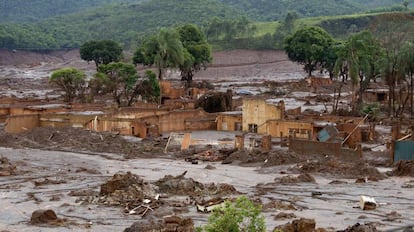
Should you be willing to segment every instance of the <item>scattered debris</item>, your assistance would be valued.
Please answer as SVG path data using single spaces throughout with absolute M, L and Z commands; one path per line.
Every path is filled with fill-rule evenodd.
M 214 198 L 212 199 L 198 203 L 196 203 L 196 207 L 197 211 L 206 213 L 210 213 L 212 211 L 216 208 L 224 207 L 225 203 L 225 200 L 221 198 Z
M 0 176 L 8 176 L 16 174 L 16 166 L 12 165 L 7 158 L 2 156 L 1 158 L 0 156 Z
M 337 232 L 376 232 L 378 231 L 374 225 L 372 224 L 367 224 L 363 225 L 359 223 L 357 223 L 353 225 L 348 227 L 344 230 L 340 230 Z
M 43 179 L 45 180 L 39 181 L 34 181 L 34 184 L 36 187 L 44 185 L 49 185 L 53 184 L 51 185 L 58 184 L 67 183 L 67 181 L 62 179 L 63 180 L 51 180 L 47 178 Z
M 401 187 L 404 188 L 414 188 L 414 180 L 410 180 L 410 181 L 404 183 Z
M 377 205 L 377 204 L 374 198 L 366 196 L 360 196 L 360 208 L 363 210 L 372 210 L 376 209 Z
M 414 177 L 414 160 L 409 160 L 411 161 L 400 161 L 398 162 L 393 170 L 390 174 L 392 175 L 399 176 L 410 176 Z

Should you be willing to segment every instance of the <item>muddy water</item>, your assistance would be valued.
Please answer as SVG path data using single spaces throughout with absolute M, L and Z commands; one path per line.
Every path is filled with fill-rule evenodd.
M 325 176 L 314 174 L 318 183 L 312 184 L 308 183 L 283 185 L 274 183 L 274 178 L 281 176 L 281 171 L 287 171 L 287 166 L 272 167 L 264 169 L 252 167 L 243 167 L 210 163 L 217 168 L 212 170 L 205 169 L 206 163 L 194 165 L 187 162 L 170 159 L 147 159 L 123 160 L 120 155 L 114 154 L 97 155 L 37 150 L 29 149 L 20 150 L 5 148 L 0 148 L 0 155 L 6 157 L 17 166 L 19 174 L 14 176 L 0 177 L 0 229 L 14 231 L 121 231 L 140 218 L 135 215 L 126 215 L 122 213 L 122 208 L 76 203 L 76 198 L 68 195 L 71 190 L 81 190 L 88 189 L 99 191 L 99 186 L 118 171 L 130 171 L 148 181 L 158 180 L 168 174 L 177 175 L 187 170 L 186 176 L 204 183 L 217 182 L 233 184 L 238 191 L 251 195 L 256 194 L 256 184 L 263 184 L 264 194 L 259 196 L 264 203 L 273 200 L 290 200 L 298 210 L 285 212 L 291 212 L 300 217 L 315 218 L 318 227 L 337 229 L 342 229 L 357 222 L 379 222 L 379 229 L 387 229 L 400 226 L 414 220 L 414 194 L 412 189 L 401 188 L 402 184 L 411 178 L 391 178 L 378 182 L 370 182 L 363 184 L 353 184 L 354 180 L 342 180 L 348 183 L 333 185 L 329 183 L 332 179 Z M 28 224 L 32 212 L 38 209 L 53 209 L 59 216 L 68 220 L 64 226 L 55 228 L 33 226 Z M 357 207 L 360 195 L 374 196 L 380 205 L 375 211 L 363 211 Z M 287 221 L 274 221 L 273 216 L 281 211 L 276 209 L 265 214 L 268 230 L 270 231 L 277 225 Z M 208 215 L 198 213 L 191 207 L 189 212 L 183 215 L 192 217 L 197 225 L 205 223 Z M 385 215 L 395 210 L 403 217 L 395 222 L 385 221 Z M 46 178 L 64 183 L 35 186 L 34 181 L 44 181 Z M 315 197 L 310 196 L 313 191 L 320 191 L 322 195 Z M 94 172 L 76 171 L 81 168 L 88 170 L 94 170 Z M 98 171 L 102 174 L 90 174 Z M 58 198 L 52 201 L 52 197 Z

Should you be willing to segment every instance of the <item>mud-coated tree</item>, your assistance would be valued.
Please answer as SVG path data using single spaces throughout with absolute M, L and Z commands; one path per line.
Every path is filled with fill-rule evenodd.
M 85 73 L 83 71 L 73 68 L 63 68 L 57 70 L 53 72 L 49 78 L 49 83 L 53 84 L 57 86 L 64 91 L 64 100 L 67 102 L 72 102 L 76 98 L 83 100 L 84 96 L 86 77 Z
M 121 57 L 123 49 L 119 44 L 114 41 L 110 40 L 92 40 L 94 41 L 89 41 L 83 44 L 80 48 L 80 53 L 81 59 L 88 61 L 88 62 L 93 61 L 95 62 L 96 68 L 98 71 L 99 65 L 104 64 L 108 64 L 112 62 L 118 62 Z
M 304 69 L 310 77 L 313 71 L 319 66 L 322 66 L 325 60 L 325 56 L 329 53 L 329 49 L 334 41 L 330 34 L 329 34 L 323 29 L 319 27 L 311 26 L 313 27 L 305 27 L 298 30 L 292 35 L 287 37 L 285 41 L 284 49 L 288 56 L 291 61 L 297 62 L 304 65 Z

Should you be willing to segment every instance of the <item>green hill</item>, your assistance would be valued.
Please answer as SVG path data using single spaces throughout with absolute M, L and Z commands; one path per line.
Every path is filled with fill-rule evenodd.
M 270 36 L 274 33 L 277 26 L 284 18 L 288 11 L 296 11 L 300 17 L 339 15 L 370 11 L 385 11 L 398 4 L 399 10 L 402 6 L 402 0 L 280 0 L 52 0 L 0 0 L 0 48 L 39 49 L 74 48 L 89 40 L 100 39 L 111 39 L 133 48 L 144 35 L 155 31 L 161 27 L 168 27 L 185 23 L 194 23 L 200 25 L 204 25 L 215 17 L 222 19 L 233 19 L 245 17 L 249 20 L 257 22 L 257 31 L 254 37 L 267 36 L 263 41 L 269 41 Z M 356 18 L 343 20 L 340 27 L 335 26 L 337 21 L 324 20 L 320 25 L 337 35 L 363 27 L 369 18 L 360 19 Z M 306 23 L 310 23 L 319 19 L 312 18 Z M 414 0 L 410 0 L 406 3 L 413 4 Z M 253 44 L 249 39 L 245 44 Z M 307 20 L 301 20 L 304 24 Z
M 41 21 L 45 19 L 61 15 L 73 13 L 85 10 L 86 9 L 102 6 L 108 4 L 123 4 L 133 2 L 138 2 L 141 0 L 51 0 L 0 0 L 0 22 L 32 22 Z

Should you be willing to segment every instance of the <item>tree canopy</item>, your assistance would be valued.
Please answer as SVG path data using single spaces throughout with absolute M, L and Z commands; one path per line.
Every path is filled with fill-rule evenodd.
M 212 61 L 211 50 L 210 46 L 206 40 L 204 35 L 202 31 L 196 26 L 192 24 L 188 24 L 178 28 L 178 32 L 180 36 L 180 39 L 183 45 L 184 53 L 184 61 L 179 67 L 181 72 L 181 76 L 183 81 L 191 82 L 194 74 L 194 72 L 198 71 L 202 68 L 207 68 L 207 64 Z
M 83 60 L 89 61 L 94 61 L 98 71 L 98 66 L 102 64 L 108 64 L 112 62 L 116 62 L 120 60 L 123 50 L 121 46 L 117 43 L 111 40 L 101 40 L 97 41 L 93 40 L 95 41 L 90 41 L 83 44 L 80 48 L 80 55 Z
M 184 63 L 184 50 L 178 32 L 172 28 L 168 29 L 162 28 L 157 34 L 152 36 L 145 40 L 139 48 L 135 51 L 133 59 L 133 64 L 142 64 L 151 66 L 154 65 L 157 67 L 158 73 L 158 79 L 162 81 L 163 73 L 166 68 L 177 68 Z
M 312 26 L 314 27 L 305 27 L 298 30 L 292 35 L 286 38 L 284 48 L 290 60 L 297 62 L 304 65 L 305 71 L 311 76 L 313 71 L 318 67 L 322 66 L 325 60 L 325 56 L 329 53 L 329 49 L 334 42 L 333 38 L 322 28 Z
M 133 65 L 120 62 L 115 63 L 105 64 L 99 66 L 99 71 L 95 77 L 100 79 L 102 84 L 101 88 L 103 88 L 106 92 L 111 93 L 115 102 L 120 106 L 131 106 L 135 99 L 139 94 L 139 87 L 137 84 L 138 76 L 135 68 Z
M 362 94 L 368 87 L 369 82 L 377 77 L 380 72 L 380 61 L 383 55 L 383 50 L 378 40 L 368 30 L 349 36 L 345 42 L 341 45 L 337 51 L 338 57 L 335 66 L 335 72 L 337 76 L 340 69 L 345 69 L 350 77 L 353 85 L 353 110 L 358 111 L 362 108 Z
M 80 70 L 73 68 L 63 68 L 54 71 L 49 78 L 49 82 L 56 85 L 64 91 L 64 101 L 71 102 L 77 97 L 83 100 L 83 96 L 85 88 L 86 76 L 84 72 Z

